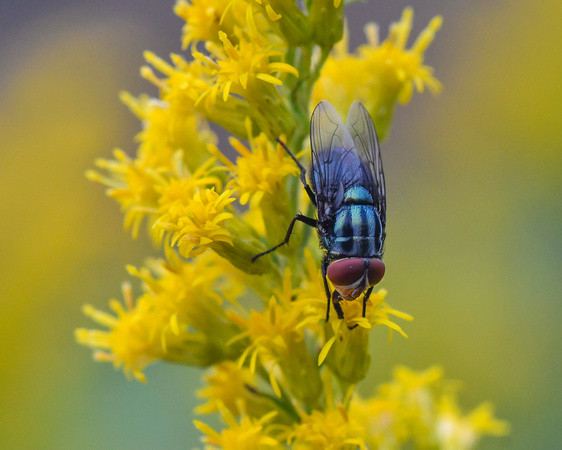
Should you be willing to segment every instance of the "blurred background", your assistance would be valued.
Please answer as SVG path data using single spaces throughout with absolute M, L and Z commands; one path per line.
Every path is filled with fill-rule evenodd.
M 444 25 L 425 58 L 445 88 L 440 96 L 416 95 L 408 107 L 399 107 L 389 139 L 383 144 L 389 206 L 385 288 L 389 289 L 388 303 L 415 316 L 415 322 L 403 324 L 409 340 L 397 336 L 389 345 L 385 329 L 373 332 L 373 369 L 360 389 L 365 396 L 389 377 L 397 363 L 421 370 L 437 362 L 445 367 L 447 377 L 464 382 L 460 402 L 467 411 L 486 399 L 495 403 L 498 416 L 512 423 L 512 434 L 506 438 L 486 438 L 479 448 L 559 449 L 562 396 L 561 380 L 562 168 L 562 56 L 560 52 L 562 4 L 557 0 L 462 1 L 428 0 L 414 3 L 414 37 L 437 14 L 444 15 Z M 97 157 L 109 157 L 114 146 L 132 152 L 139 123 L 118 100 L 118 90 L 156 94 L 139 76 L 143 50 L 149 49 L 164 57 L 180 50 L 181 20 L 172 14 L 173 1 L 80 2 L 76 0 L 0 2 L 0 234 L 3 248 L 0 260 L 0 448 L 114 449 L 133 448 L 191 448 L 199 445 L 199 432 L 192 426 L 195 391 L 200 385 L 201 371 L 161 363 L 147 369 L 148 385 L 127 381 L 122 373 L 92 361 L 91 351 L 74 343 L 73 329 L 94 324 L 80 312 L 84 302 L 106 309 L 108 299 L 120 296 L 120 283 L 128 278 L 124 264 L 139 264 L 154 252 L 146 240 L 132 241 L 123 228 L 119 207 L 83 175 Z M 352 48 L 363 42 L 363 26 L 366 20 L 378 22 L 383 38 L 408 1 L 373 1 L 348 7 Z

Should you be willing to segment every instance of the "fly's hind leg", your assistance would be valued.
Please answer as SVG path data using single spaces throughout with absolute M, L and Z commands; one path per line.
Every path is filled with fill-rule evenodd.
M 257 259 L 274 251 L 278 248 L 288 243 L 294 227 L 296 221 L 300 221 L 307 225 L 317 228 L 317 220 L 308 217 L 300 214 L 297 214 L 292 220 L 289 226 L 284 240 L 280 243 L 264 252 L 259 254 L 252 257 L 252 262 L 255 262 Z

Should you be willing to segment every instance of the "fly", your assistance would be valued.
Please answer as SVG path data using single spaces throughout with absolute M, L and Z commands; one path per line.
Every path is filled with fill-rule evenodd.
M 355 300 L 364 292 L 362 314 L 365 318 L 366 305 L 374 286 L 384 277 L 385 267 L 381 260 L 384 250 L 386 215 L 386 189 L 379 144 L 374 124 L 367 110 L 358 102 L 354 102 L 349 110 L 345 125 L 334 107 L 327 101 L 322 101 L 316 107 L 311 118 L 310 135 L 312 155 L 309 182 L 306 178 L 306 170 L 285 145 L 279 141 L 301 170 L 300 178 L 311 201 L 317 209 L 317 219 L 298 214 L 290 222 L 284 241 L 274 247 L 253 257 L 252 262 L 288 243 L 297 220 L 317 229 L 320 245 L 324 252 L 321 268 L 327 300 L 326 320 L 329 319 L 330 303 L 332 303 L 339 319 L 344 318 L 339 300 Z M 335 290 L 330 294 L 327 278 L 334 284 Z

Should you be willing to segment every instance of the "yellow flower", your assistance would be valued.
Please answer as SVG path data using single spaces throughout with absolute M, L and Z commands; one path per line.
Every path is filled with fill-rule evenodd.
M 394 378 L 391 382 L 383 384 L 378 387 L 378 399 L 397 402 L 399 406 L 397 421 L 409 432 L 404 435 L 403 439 L 413 439 L 420 443 L 428 441 L 431 437 L 435 422 L 435 407 L 441 385 L 442 385 L 443 369 L 438 366 L 433 366 L 422 372 L 416 372 L 403 366 L 399 366 L 394 371 Z
M 340 406 L 323 412 L 317 411 L 301 416 L 301 424 L 295 424 L 294 428 L 288 432 L 287 441 L 291 448 L 305 450 L 339 449 L 343 450 L 366 449 L 366 444 L 364 439 L 365 431 L 359 424 L 351 420 L 344 407 Z
M 282 61 L 283 52 L 275 48 L 276 44 L 271 44 L 257 32 L 248 36 L 237 27 L 234 31 L 235 43 L 223 32 L 218 32 L 222 47 L 209 42 L 206 49 L 210 52 L 210 57 L 194 51 L 193 57 L 210 67 L 210 76 L 208 80 L 208 87 L 197 101 L 207 98 L 206 106 L 212 110 L 217 103 L 217 96 L 221 95 L 223 102 L 227 102 L 231 98 L 231 94 L 245 99 L 251 107 L 249 112 L 252 119 L 258 124 L 258 128 L 271 137 L 275 138 L 286 132 L 290 132 L 294 127 L 294 120 L 283 99 L 275 87 L 283 84 L 282 77 L 277 73 L 287 73 L 298 77 L 298 71 L 292 66 Z
M 172 53 L 168 62 L 148 51 L 140 75 L 159 89 L 156 96 L 121 94 L 121 99 L 142 123 L 134 156 L 116 149 L 114 160 L 96 161 L 102 173 L 91 171 L 86 176 L 107 186 L 107 193 L 120 204 L 125 216 L 125 227 L 137 235 L 141 223 L 146 221 L 152 239 L 164 247 L 163 259 L 148 260 L 144 267 L 128 267 L 129 274 L 141 280 L 140 295 L 134 300 L 130 286 L 123 285 L 124 304 L 111 299 L 109 314 L 86 305 L 83 311 L 104 329 L 100 330 L 77 329 L 77 342 L 92 347 L 97 360 L 111 362 L 128 376 L 145 381 L 144 369 L 156 360 L 195 366 L 211 367 L 198 394 L 204 403 L 195 410 L 197 414 L 220 413 L 225 425 L 219 432 L 200 421 L 193 422 L 205 435 L 206 448 L 247 449 L 281 448 L 316 449 L 398 448 L 404 444 L 426 449 L 441 446 L 469 448 L 484 434 L 505 434 L 508 424 L 494 418 L 491 406 L 485 403 L 464 417 L 457 406 L 455 384 L 442 381 L 442 369 L 435 367 L 419 374 L 402 367 L 396 370 L 394 380 L 379 387 L 376 397 L 363 400 L 355 395 L 355 385 L 366 377 L 371 357 L 368 349 L 370 330 L 381 324 L 406 336 L 393 317 L 412 321 L 412 317 L 386 305 L 384 288 L 371 295 L 363 318 L 363 301 L 339 301 L 345 318 L 334 315 L 325 324 L 326 292 L 319 265 L 323 252 L 312 228 L 298 226 L 289 243 L 265 258 L 254 258 L 285 239 L 288 224 L 299 210 L 311 218 L 316 212 L 301 185 L 299 166 L 276 141 L 281 138 L 298 157 L 309 130 L 310 98 L 331 100 L 340 111 L 347 110 L 352 101 L 361 100 L 374 118 L 381 138 L 387 131 L 396 102 L 407 103 L 414 89 L 439 91 L 440 85 L 424 62 L 424 54 L 442 20 L 435 17 L 409 50 L 406 46 L 412 23 L 412 11 L 409 7 L 381 44 L 374 25 L 367 25 L 368 43 L 350 55 L 346 37 L 334 48 L 343 35 L 343 2 L 339 0 L 314 0 L 303 7 L 300 2 L 281 0 L 177 0 L 174 12 L 184 20 L 182 42 L 193 58 Z M 220 148 L 208 121 L 230 132 L 229 143 L 239 153 L 234 163 Z
M 442 23 L 442 19 L 439 15 L 432 19 L 428 25 L 418 37 L 410 49 L 405 48 L 411 29 L 414 11 L 410 8 L 406 8 L 399 23 L 392 24 L 388 38 L 379 45 L 378 31 L 375 24 L 370 24 L 366 29 L 369 44 L 358 47 L 359 53 L 366 63 L 366 68 L 372 68 L 383 81 L 384 86 L 398 95 L 398 100 L 402 103 L 407 103 L 410 99 L 414 88 L 422 93 L 425 85 L 435 93 L 441 89 L 441 85 L 432 75 L 433 70 L 427 66 L 423 65 L 424 53 L 433 40 Z
M 507 423 L 493 417 L 493 407 L 488 403 L 484 403 L 466 416 L 462 415 L 457 404 L 456 393 L 459 384 L 444 380 L 442 367 L 434 366 L 422 372 L 415 372 L 403 366 L 395 369 L 394 380 L 378 387 L 378 396 L 365 400 L 355 396 L 351 401 L 348 414 L 366 430 L 366 441 L 374 448 L 399 448 L 408 443 L 417 448 L 472 449 L 483 435 L 506 435 L 509 428 Z
M 260 236 L 266 234 L 269 243 L 276 243 L 282 240 L 286 233 L 286 224 L 279 218 L 284 217 L 288 223 L 294 214 L 290 208 L 290 200 L 286 192 L 287 176 L 299 174 L 299 168 L 287 154 L 281 145 L 272 143 L 263 132 L 257 136 L 249 138 L 249 148 L 237 139 L 230 137 L 230 145 L 240 153 L 233 164 L 217 147 L 210 145 L 208 150 L 225 165 L 230 175 L 228 186 L 236 191 L 241 205 L 249 204 L 252 214 L 249 221 L 246 216 L 245 220 L 257 230 L 261 227 Z M 249 136 L 253 136 L 251 122 L 248 117 L 246 124 Z M 290 251 L 289 247 L 281 250 L 281 252 Z M 265 225 L 265 229 L 261 226 L 261 222 Z
M 408 103 L 415 88 L 420 93 L 426 85 L 434 94 L 440 91 L 441 85 L 433 76 L 433 69 L 423 64 L 425 51 L 432 41 L 442 22 L 442 18 L 438 16 L 432 19 L 426 29 L 424 29 L 410 49 L 405 49 L 412 25 L 413 13 L 412 8 L 406 8 L 400 21 L 392 25 L 387 39 L 381 43 L 378 36 L 378 27 L 374 24 L 367 24 L 366 29 L 368 43 L 359 47 L 354 55 L 348 54 L 346 37 L 337 50 L 326 62 L 313 92 L 313 105 L 324 99 L 329 99 L 338 111 L 347 111 L 352 102 L 359 99 L 370 113 L 375 123 L 380 139 L 385 137 L 397 102 Z
M 282 396 L 280 385 L 278 379 L 281 374 L 281 385 L 287 388 L 293 396 L 312 407 L 316 404 L 321 393 L 321 382 L 314 358 L 308 350 L 305 338 L 305 328 L 313 319 L 305 308 L 305 304 L 294 299 L 298 292 L 292 287 L 291 272 L 287 269 L 284 275 L 282 287 L 270 300 L 267 309 L 263 313 L 252 310 L 248 320 L 238 314 L 231 314 L 232 320 L 245 330 L 233 342 L 249 337 L 250 344 L 239 358 L 239 366 L 243 365 L 249 357 L 250 372 L 255 372 L 259 363 L 268 370 L 270 386 L 278 397 Z M 303 379 L 308 381 L 302 384 Z
M 406 393 L 418 392 L 420 389 L 424 389 L 429 387 L 436 386 L 443 377 L 443 369 L 438 366 L 433 366 L 422 372 L 416 372 L 404 366 L 398 366 L 394 371 L 394 381 L 390 383 L 381 386 L 381 393 L 386 396 L 402 395 Z
M 121 204 L 121 210 L 125 212 L 124 225 L 126 230 L 132 229 L 132 235 L 136 238 L 143 219 L 147 216 L 151 217 L 148 227 L 151 227 L 154 220 L 153 214 L 157 212 L 158 202 L 158 195 L 153 174 L 151 167 L 145 167 L 142 160 L 134 160 L 128 156 L 122 150 L 116 149 L 114 153 L 115 160 L 97 159 L 96 165 L 110 173 L 108 177 L 91 170 L 86 172 L 87 179 L 101 183 L 108 186 L 107 195 Z
M 169 240 L 172 247 L 177 246 L 182 256 L 187 257 L 195 257 L 201 254 L 214 244 L 223 242 L 232 245 L 230 234 L 223 226 L 222 222 L 233 217 L 233 213 L 225 211 L 226 207 L 235 200 L 231 195 L 232 191 L 228 190 L 219 194 L 213 189 L 196 190 L 192 197 L 185 197 L 172 195 L 162 202 L 160 210 L 162 214 L 154 226 L 170 234 Z M 172 184 L 168 186 L 173 193 L 176 187 Z
M 173 11 L 187 23 L 183 26 L 182 46 L 185 50 L 192 42 L 217 40 L 218 30 L 232 30 L 233 24 L 237 22 L 233 17 L 233 13 L 226 15 L 224 14 L 227 8 L 235 9 L 238 12 L 237 4 L 233 4 L 232 0 L 191 0 L 191 2 L 184 0 L 178 0 Z
M 125 299 L 125 308 L 116 300 L 111 300 L 110 307 L 117 316 L 113 316 L 98 310 L 89 305 L 85 305 L 83 309 L 84 313 L 100 324 L 107 327 L 109 331 L 77 329 L 75 335 L 78 343 L 99 349 L 94 354 L 94 358 L 99 361 L 112 362 L 115 368 L 123 367 L 125 373 L 128 377 L 132 375 L 138 380 L 144 382 L 146 378 L 142 371 L 146 366 L 159 358 L 162 354 L 160 346 L 149 339 L 151 325 L 144 320 L 146 311 L 149 306 L 146 302 L 140 302 L 134 307 L 130 284 L 123 284 L 123 295 Z
M 298 77 L 298 71 L 292 66 L 282 61 L 283 52 L 275 48 L 278 44 L 270 44 L 254 27 L 250 27 L 249 36 L 239 28 L 234 29 L 235 43 L 225 32 L 219 31 L 219 40 L 223 46 L 207 41 L 208 56 L 193 50 L 194 61 L 188 62 L 179 55 L 171 54 L 173 65 L 167 63 L 152 53 L 145 52 L 145 59 L 167 78 L 159 79 L 149 67 L 144 67 L 141 72 L 144 77 L 161 89 L 163 100 L 169 102 L 171 109 L 194 110 L 237 135 L 246 138 L 245 118 L 249 117 L 258 125 L 258 129 L 275 138 L 294 129 L 294 119 L 284 100 L 275 87 L 284 84 L 278 73 L 287 73 Z M 220 93 L 223 101 L 216 101 Z
M 184 110 L 170 107 L 169 103 L 142 95 L 137 98 L 126 92 L 120 92 L 120 98 L 142 122 L 143 129 L 136 138 L 140 143 L 137 153 L 144 166 L 154 168 L 169 167 L 174 153 L 178 150 L 183 150 L 186 165 L 193 172 L 208 159 L 207 146 L 211 143 L 216 143 L 217 139 L 205 120 L 193 110 Z
M 272 399 L 271 394 L 263 390 L 263 380 L 247 368 L 241 367 L 230 361 L 225 361 L 214 366 L 213 371 L 204 377 L 206 383 L 205 387 L 197 391 L 197 396 L 208 401 L 195 409 L 195 414 L 206 414 L 219 412 L 225 409 L 236 417 L 245 416 L 256 418 L 260 418 L 276 409 L 278 413 L 275 417 L 275 423 L 291 424 L 295 419 L 292 415 L 296 414 L 291 410 L 278 409 L 278 404 Z
M 221 409 L 221 415 L 227 426 L 221 433 L 214 430 L 206 424 L 197 420 L 194 421 L 195 426 L 206 435 L 202 440 L 209 445 L 206 449 L 215 449 L 219 448 L 227 450 L 238 450 L 242 449 L 253 450 L 259 450 L 265 448 L 279 449 L 284 448 L 277 439 L 269 435 L 267 423 L 276 415 L 275 411 L 265 415 L 259 419 L 255 419 L 243 415 L 239 423 L 234 416 L 226 409 Z
M 207 386 L 197 391 L 197 397 L 209 400 L 205 404 L 201 405 L 196 408 L 195 412 L 199 414 L 206 414 L 219 411 L 222 405 L 234 415 L 241 415 L 240 403 L 250 397 L 248 387 L 253 386 L 255 376 L 248 369 L 240 368 L 235 364 L 231 362 L 224 362 L 217 365 L 213 373 L 205 376 Z
M 213 74 L 214 64 L 204 58 L 194 60 L 189 62 L 181 56 L 176 54 L 171 55 L 172 65 L 166 62 L 151 52 L 145 52 L 144 56 L 147 62 L 164 75 L 164 78 L 158 78 L 150 66 L 141 67 L 141 75 L 153 84 L 160 90 L 162 100 L 169 103 L 171 111 L 176 111 L 180 114 L 196 111 L 209 120 L 222 126 L 237 136 L 245 137 L 244 118 L 252 114 L 249 107 L 242 99 L 231 96 L 228 103 L 220 102 L 214 104 L 200 101 L 209 92 L 209 86 L 215 82 Z
M 296 175 L 300 171 L 294 162 L 278 144 L 275 148 L 263 132 L 256 137 L 249 137 L 250 149 L 237 139 L 233 138 L 229 139 L 230 144 L 240 155 L 234 164 L 219 152 L 216 147 L 211 149 L 212 153 L 220 158 L 230 171 L 232 182 L 228 185 L 236 190 L 240 197 L 240 202 L 243 206 L 249 202 L 252 209 L 259 207 L 264 196 L 268 196 L 267 202 L 276 202 L 284 187 L 282 183 L 288 175 Z
M 76 338 L 80 344 L 107 351 L 107 353 L 95 352 L 96 359 L 113 362 L 116 367 L 123 366 L 125 372 L 144 382 L 143 368 L 159 359 L 201 366 L 206 366 L 226 358 L 234 358 L 240 355 L 240 347 L 225 344 L 241 332 L 239 328 L 228 320 L 222 307 L 223 297 L 215 292 L 218 286 L 224 293 L 233 292 L 231 288 L 226 289 L 220 283 L 224 277 L 224 265 L 218 264 L 213 253 L 200 258 L 191 264 L 182 264 L 178 258 L 173 258 L 170 263 L 161 260 L 149 261 L 147 267 L 139 269 L 128 267 L 129 272 L 143 281 L 143 294 L 134 302 L 130 286 L 123 287 L 126 309 L 116 300 L 111 300 L 110 305 L 117 317 L 99 311 L 87 304 L 83 312 L 108 329 L 107 331 L 80 329 L 76 331 Z
M 457 404 L 456 396 L 453 392 L 443 396 L 438 406 L 436 430 L 437 440 L 441 448 L 454 449 L 473 449 L 484 435 L 498 436 L 508 435 L 509 431 L 509 425 L 506 421 L 500 420 L 494 417 L 494 409 L 490 402 L 486 402 L 480 405 L 467 415 L 463 416 Z
M 349 415 L 355 419 L 362 427 L 365 431 L 365 438 L 366 442 L 370 448 L 374 448 L 399 449 L 410 438 L 410 431 L 407 424 L 402 420 L 402 405 L 398 399 L 383 399 L 379 398 L 363 399 L 356 395 L 352 400 L 349 406 Z
M 219 32 L 223 32 L 229 36 L 234 36 L 236 28 L 243 28 L 248 27 L 262 35 L 267 36 L 268 40 L 282 42 L 282 39 L 272 22 L 279 20 L 281 16 L 274 11 L 269 1 L 265 0 L 256 1 L 252 0 L 193 0 L 189 2 L 185 0 L 179 0 L 174 7 L 174 12 L 186 22 L 183 29 L 182 45 L 185 50 L 190 44 L 196 44 L 200 41 L 219 42 Z
M 221 216 L 211 208 L 223 208 L 228 202 L 224 204 L 224 195 L 216 205 L 207 207 L 207 214 L 212 215 L 205 229 L 206 222 L 196 221 L 204 219 L 199 211 L 197 218 L 194 211 L 201 203 L 201 195 L 198 190 L 211 186 L 220 188 L 222 184 L 220 178 L 212 174 L 214 159 L 210 159 L 205 163 L 199 166 L 192 175 L 184 163 L 184 151 L 177 151 L 169 158 L 166 166 L 158 167 L 151 167 L 142 159 L 131 159 L 123 151 L 117 150 L 113 153 L 116 159 L 112 161 L 100 159 L 95 164 L 108 171 L 110 176 L 106 177 L 94 171 L 88 171 L 87 176 L 92 180 L 97 181 L 109 186 L 108 195 L 118 201 L 125 212 L 125 229 L 132 228 L 134 237 L 138 236 L 138 230 L 144 218 L 148 216 L 151 234 L 156 243 L 161 241 L 166 232 L 173 232 L 172 237 L 173 244 L 191 229 L 204 228 L 204 231 L 194 231 L 195 239 L 204 238 L 206 232 L 214 241 L 227 240 L 228 234 L 217 225 L 228 217 L 228 212 Z M 209 201 L 213 194 L 204 194 Z M 210 242 L 204 241 L 202 245 L 206 245 Z M 145 153 L 149 159 L 151 154 Z
M 345 316 L 342 320 L 332 317 L 331 322 L 325 326 L 327 336 L 331 336 L 326 342 L 319 355 L 319 365 L 326 359 L 333 372 L 337 374 L 341 379 L 351 384 L 356 383 L 364 378 L 370 363 L 370 356 L 368 350 L 368 342 L 369 331 L 380 324 L 388 327 L 392 337 L 392 330 L 397 331 L 405 337 L 407 336 L 398 325 L 390 320 L 391 315 L 407 320 L 413 320 L 412 316 L 390 308 L 384 301 L 387 290 L 381 289 L 378 293 L 373 293 L 368 300 L 365 317 L 362 317 L 362 297 L 354 301 L 339 301 Z

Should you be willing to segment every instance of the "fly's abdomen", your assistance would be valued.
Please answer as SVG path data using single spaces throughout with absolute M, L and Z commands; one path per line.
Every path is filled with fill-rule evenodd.
M 384 238 L 380 216 L 378 211 L 375 207 L 371 195 L 361 186 L 355 186 L 345 192 L 343 204 L 337 209 L 333 232 L 328 249 L 333 257 L 356 257 L 369 258 L 381 256 Z

